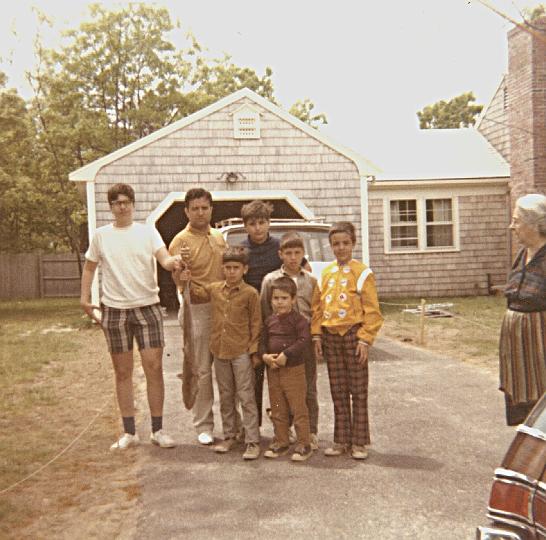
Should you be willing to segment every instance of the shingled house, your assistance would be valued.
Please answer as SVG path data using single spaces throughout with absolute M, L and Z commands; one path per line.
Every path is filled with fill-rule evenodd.
M 508 230 L 511 202 L 522 193 L 546 190 L 546 46 L 540 40 L 517 27 L 509 33 L 509 72 L 474 129 L 448 130 L 424 130 L 396 145 L 392 140 L 385 156 L 370 156 L 381 169 L 246 88 L 73 172 L 69 179 L 86 184 L 90 238 L 97 227 L 109 222 L 111 218 L 105 195 L 109 185 L 120 181 L 132 184 L 137 192 L 136 220 L 154 223 L 167 243 L 186 223 L 182 207 L 185 190 L 200 185 L 213 192 L 217 201 L 213 221 L 237 215 L 243 203 L 256 197 L 274 201 L 277 217 L 323 218 L 327 223 L 341 219 L 355 222 L 360 240 L 355 255 L 369 261 L 376 274 L 381 297 L 489 294 L 493 286 L 503 284 L 513 248 Z M 546 28 L 545 18 L 534 25 Z
M 352 221 L 356 225 L 359 238 L 358 256 L 368 260 L 367 197 L 367 179 L 379 170 L 364 158 L 332 141 L 326 136 L 250 90 L 242 89 L 197 112 L 81 168 L 70 174 L 70 180 L 86 184 L 89 231 L 90 239 L 97 227 L 112 221 L 106 197 L 107 188 L 115 182 L 127 182 L 135 188 L 137 201 L 134 219 L 154 223 L 167 244 L 186 224 L 183 202 L 185 192 L 192 187 L 202 186 L 212 192 L 215 200 L 213 222 L 239 215 L 242 203 L 258 198 L 271 200 L 275 207 L 274 217 L 288 218 L 301 217 L 308 219 L 320 218 L 328 222 L 344 219 Z

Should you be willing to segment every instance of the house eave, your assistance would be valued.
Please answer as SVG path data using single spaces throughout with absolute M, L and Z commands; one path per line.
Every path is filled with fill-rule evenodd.
M 382 171 L 371 162 L 350 149 L 336 143 L 320 132 L 249 89 L 243 88 L 190 115 L 152 133 L 130 144 L 96 160 L 70 173 L 69 180 L 76 182 L 94 182 L 99 171 L 104 167 L 116 161 L 197 121 L 221 109 L 246 97 L 294 126 L 333 150 L 346 157 L 355 164 L 359 172 L 360 178 L 378 174 Z
M 385 179 L 369 182 L 368 187 L 369 191 L 390 190 L 415 187 L 424 188 L 452 187 L 475 186 L 508 187 L 510 176 L 502 177 L 496 177 L 486 178 L 480 177 L 468 178 L 464 178 L 408 179 L 395 179 L 389 180 Z

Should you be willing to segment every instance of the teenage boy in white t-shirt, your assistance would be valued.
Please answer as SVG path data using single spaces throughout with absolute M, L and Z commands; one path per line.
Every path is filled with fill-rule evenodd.
M 85 313 L 102 326 L 112 359 L 114 369 L 117 398 L 123 422 L 124 433 L 118 441 L 112 445 L 111 450 L 124 450 L 139 443 L 135 428 L 132 373 L 133 369 L 133 342 L 136 338 L 147 383 L 147 392 L 152 424 L 151 442 L 163 448 L 173 447 L 176 443 L 162 429 L 164 390 L 162 359 L 164 344 L 163 321 L 159 304 L 158 287 L 155 275 L 155 259 L 166 271 L 172 271 L 180 267 L 180 256 L 170 256 L 161 237 L 155 228 L 133 221 L 135 197 L 133 187 L 119 183 L 109 188 L 107 197 L 115 222 L 97 229 L 87 252 L 82 276 L 80 304 Z M 98 264 L 102 272 L 102 291 L 100 307 L 91 304 L 91 285 Z M 100 310 L 101 318 L 96 315 L 95 310 Z

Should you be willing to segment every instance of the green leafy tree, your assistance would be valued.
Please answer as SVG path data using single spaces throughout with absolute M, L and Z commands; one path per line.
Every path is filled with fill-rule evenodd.
M 483 105 L 474 105 L 475 97 L 472 92 L 466 92 L 448 101 L 442 100 L 431 105 L 426 106 L 422 111 L 416 112 L 419 120 L 420 129 L 439 129 L 469 127 L 475 123 L 477 117 L 483 109 Z
M 270 67 L 261 76 L 251 69 L 235 65 L 228 55 L 218 59 L 208 58 L 195 38 L 189 35 L 186 48 L 178 50 L 167 37 L 180 29 L 172 21 L 166 9 L 143 3 L 135 3 L 111 12 L 97 3 L 89 7 L 89 19 L 77 28 L 66 32 L 64 46 L 55 51 L 44 48 L 38 37 L 36 44 L 37 67 L 28 77 L 34 91 L 33 99 L 27 104 L 8 93 L 4 98 L 13 100 L 10 119 L 19 130 L 24 123 L 27 135 L 12 137 L 22 145 L 13 149 L 14 167 L 18 156 L 27 156 L 30 162 L 15 175 L 0 162 L 1 172 L 0 181 L 12 207 L 20 203 L 17 194 L 28 193 L 28 208 L 38 213 L 47 208 L 46 216 L 41 216 L 36 230 L 22 242 L 28 248 L 68 249 L 80 253 L 80 230 L 85 217 L 83 200 L 74 183 L 68 181 L 69 172 L 196 111 L 245 86 L 274 102 L 274 89 Z M 312 124 L 318 122 L 323 115 L 312 115 L 313 104 L 307 99 L 301 104 L 295 104 L 297 116 Z M 32 150 L 22 146 L 25 140 Z M 42 15 L 42 23 L 48 19 Z
M 527 7 L 523 9 L 523 13 L 524 19 L 528 22 L 533 22 L 542 17 L 546 15 L 546 4 L 541 3 L 531 7 Z
M 320 124 L 328 124 L 326 115 L 322 113 L 317 114 L 313 114 L 314 104 L 307 98 L 302 101 L 298 101 L 290 108 L 289 113 L 306 123 L 307 123 L 313 127 L 317 128 Z

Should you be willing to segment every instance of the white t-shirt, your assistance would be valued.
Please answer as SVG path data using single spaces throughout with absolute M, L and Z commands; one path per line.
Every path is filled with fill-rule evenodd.
M 159 289 L 155 275 L 155 261 L 154 254 L 165 245 L 157 230 L 151 226 L 138 223 L 134 223 L 127 227 L 116 227 L 112 224 L 98 228 L 85 255 L 86 259 L 99 264 L 102 272 L 102 291 L 101 302 L 107 306 L 122 309 L 126 309 L 151 305 L 159 302 Z

